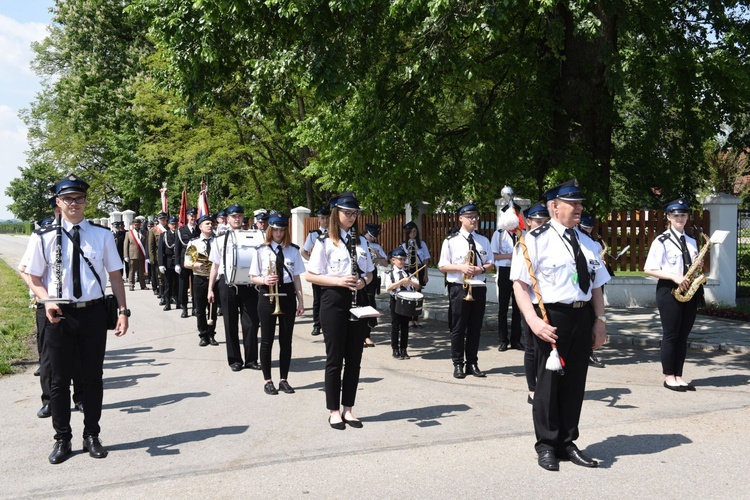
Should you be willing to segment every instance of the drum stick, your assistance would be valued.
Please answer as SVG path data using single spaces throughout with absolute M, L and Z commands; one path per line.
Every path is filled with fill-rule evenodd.
M 416 271 L 405 278 L 402 279 L 410 279 L 415 276 L 422 270 L 427 266 L 425 265 L 423 265 L 423 266 L 416 270 Z
M 213 318 L 212 317 L 212 307 L 214 307 L 214 303 L 212 301 L 209 305 L 208 319 L 207 323 L 209 326 L 213 326 L 214 322 Z

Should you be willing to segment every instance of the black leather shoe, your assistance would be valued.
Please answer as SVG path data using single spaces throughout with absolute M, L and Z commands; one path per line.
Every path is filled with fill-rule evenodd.
M 48 404 L 46 404 L 41 407 L 37 414 L 38 419 L 39 418 L 47 418 L 51 416 L 51 409 L 50 409 Z
M 401 358 L 404 359 L 410 359 L 410 357 L 408 354 L 406 349 L 402 349 L 401 352 Z
M 665 381 L 664 380 L 663 386 L 668 389 L 673 391 L 680 392 L 686 392 L 686 387 L 677 385 L 673 386 L 674 385 L 670 385 Z
M 539 466 L 546 470 L 553 471 L 559 471 L 559 461 L 555 455 L 554 451 L 550 450 L 546 450 L 538 453 L 538 462 Z
M 165 311 L 169 311 L 171 310 L 171 306 L 168 302 L 164 307 L 163 310 Z
M 454 370 L 453 374 L 454 378 L 461 379 L 465 378 L 465 374 L 463 370 L 463 364 L 461 363 L 457 363 L 455 364 L 454 365 Z
M 209 345 L 209 340 L 204 337 L 201 337 L 199 344 L 200 347 L 204 347 Z
M 516 350 L 524 350 L 524 349 L 523 345 L 519 342 L 511 342 L 511 349 Z
M 508 343 L 506 342 L 500 342 L 498 349 L 498 351 L 503 352 L 508 350 Z
M 253 362 L 245 365 L 245 369 L 246 368 L 254 370 L 261 370 L 261 368 L 260 364 L 256 361 Z
M 238 372 L 242 370 L 243 369 L 243 365 L 240 363 L 232 363 L 230 366 L 231 370 L 235 372 Z
M 316 327 L 314 327 L 311 333 L 312 336 L 316 336 L 321 334 L 322 333 L 320 328 Z
M 269 395 L 277 395 L 278 391 L 274 385 L 272 381 L 270 381 L 265 383 L 264 388 L 264 392 Z
M 485 373 L 483 372 L 479 369 L 477 364 L 475 363 L 476 364 L 467 365 L 467 374 L 470 374 L 476 377 L 486 377 Z
M 220 307 L 218 310 L 217 308 L 217 316 L 219 317 L 223 316 L 223 313 Z
M 598 468 L 598 462 L 588 457 L 575 446 L 567 449 L 567 455 L 571 462 L 575 464 L 583 467 L 594 468 Z
M 95 436 L 86 436 L 83 440 L 83 450 L 88 451 L 90 456 L 94 458 L 104 458 L 108 455 L 108 451 L 103 446 L 99 438 Z
M 76 402 L 74 406 L 76 410 L 80 412 L 80 413 L 84 413 L 84 407 L 82 402 L 80 401 L 78 402 Z
M 328 421 L 331 428 L 337 430 L 344 430 L 346 429 L 346 425 L 343 421 L 335 423 L 331 423 L 331 418 L 330 415 Z
M 589 361 L 589 366 L 600 368 L 604 368 L 605 364 L 599 360 L 597 356 L 596 355 L 592 353 L 590 356 Z
M 40 376 L 40 368 L 38 368 L 33 372 L 33 376 Z
M 532 397 L 530 396 L 532 395 L 527 395 L 527 403 L 531 405 L 533 405 L 533 401 L 534 401 Z
M 691 383 L 686 384 L 688 385 L 682 386 L 688 391 L 696 391 L 696 390 L 695 386 Z
M 291 394 L 295 393 L 295 391 L 291 386 L 286 380 L 281 380 L 279 384 L 279 390 L 283 391 L 284 393 Z
M 49 462 L 52 464 L 58 464 L 63 462 L 70 456 L 72 448 L 70 440 L 56 440 L 52 452 L 49 457 Z
M 401 357 L 401 353 L 399 349 L 393 349 L 392 357 L 396 359 L 402 359 Z
M 159 301 L 159 305 L 162 306 L 166 305 L 166 300 L 162 299 Z
M 348 420 L 350 419 L 343 418 L 343 422 L 354 428 L 361 428 L 363 427 L 363 423 L 359 420 Z
M 197 317 L 197 312 L 195 308 L 194 307 L 191 311 L 191 314 L 193 317 Z
M 212 346 L 217 346 L 220 344 L 215 340 L 214 336 L 211 336 L 209 341 Z
M 189 317 L 187 309 L 183 308 L 182 312 L 180 317 L 183 318 L 187 318 Z

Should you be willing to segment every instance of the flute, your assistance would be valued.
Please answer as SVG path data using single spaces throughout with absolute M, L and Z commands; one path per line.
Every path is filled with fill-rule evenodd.
M 56 242 L 55 265 L 56 291 L 56 295 L 58 299 L 62 299 L 62 232 L 61 213 L 56 214 Z
M 357 260 L 357 254 L 356 249 L 358 234 L 357 235 L 356 221 L 349 231 L 350 240 L 349 249 L 351 265 L 351 275 L 359 278 L 359 270 Z M 357 308 L 357 294 L 356 283 L 355 288 L 352 294 L 352 299 L 351 308 Z M 352 315 L 349 321 L 356 321 L 360 319 Z

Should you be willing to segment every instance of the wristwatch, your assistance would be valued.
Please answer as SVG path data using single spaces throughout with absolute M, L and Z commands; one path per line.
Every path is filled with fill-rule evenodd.
M 606 324 L 607 322 L 607 317 L 604 315 L 600 315 L 602 316 L 597 316 L 597 318 L 596 319 L 601 321 L 602 322 Z
M 131 315 L 131 311 L 128 309 L 120 309 L 118 313 L 119 315 L 123 315 L 129 318 Z

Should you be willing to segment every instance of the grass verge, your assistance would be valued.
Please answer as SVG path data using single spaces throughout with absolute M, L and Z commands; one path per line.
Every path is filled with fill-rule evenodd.
M 21 361 L 29 361 L 36 358 L 35 337 L 35 317 L 34 310 L 28 308 L 29 302 L 28 289 L 24 282 L 10 266 L 4 261 L 0 260 L 0 323 L 0 374 L 7 374 L 12 373 L 14 363 Z

